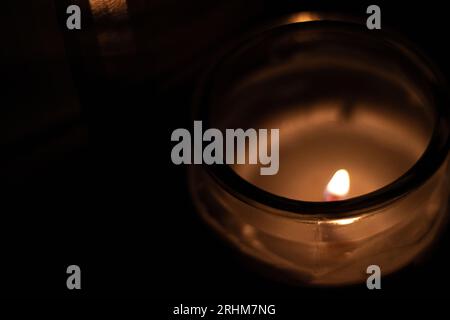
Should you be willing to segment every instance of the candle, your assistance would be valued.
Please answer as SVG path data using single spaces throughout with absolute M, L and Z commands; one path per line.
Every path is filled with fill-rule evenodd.
M 261 120 L 257 127 L 280 128 L 280 166 L 278 174 L 272 177 L 260 176 L 258 167 L 246 165 L 234 166 L 233 170 L 246 180 L 267 191 L 287 198 L 306 201 L 323 201 L 324 190 L 333 174 L 341 168 L 346 168 L 352 175 L 352 187 L 348 192 L 347 198 L 352 198 L 370 193 L 387 185 L 408 171 L 422 155 L 429 141 L 431 133 L 426 124 L 422 127 L 420 115 L 417 119 L 411 119 L 408 123 L 404 123 L 402 112 L 399 107 L 398 114 L 382 115 L 384 106 L 355 105 L 349 114 L 344 102 L 337 101 L 313 105 L 299 105 L 295 111 L 279 111 L 277 115 Z M 406 101 L 397 101 L 406 108 Z
M 313 285 L 340 285 L 365 281 L 367 266 L 379 265 L 383 275 L 399 270 L 425 252 L 440 232 L 447 218 L 448 186 L 447 156 L 449 124 L 445 92 L 440 75 L 413 47 L 396 37 L 382 32 L 370 33 L 362 26 L 344 21 L 309 21 L 294 24 L 291 20 L 283 25 L 273 27 L 233 48 L 209 71 L 200 87 L 196 101 L 196 116 L 214 128 L 279 128 L 279 173 L 273 176 L 260 176 L 258 166 L 247 164 L 190 168 L 190 190 L 199 213 L 211 227 L 253 261 L 262 265 L 274 275 L 287 281 Z

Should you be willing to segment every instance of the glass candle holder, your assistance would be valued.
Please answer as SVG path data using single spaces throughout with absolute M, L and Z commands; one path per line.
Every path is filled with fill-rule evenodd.
M 414 260 L 430 246 L 442 229 L 447 217 L 449 122 L 447 89 L 442 78 L 430 62 L 411 45 L 396 35 L 383 31 L 370 31 L 363 25 L 346 20 L 330 19 L 317 14 L 303 14 L 301 19 L 287 20 L 254 34 L 227 51 L 209 70 L 199 88 L 196 100 L 195 120 L 203 120 L 204 127 L 219 128 L 279 128 L 279 173 L 272 176 L 260 176 L 258 165 L 226 165 L 192 166 L 190 170 L 190 188 L 194 202 L 201 216 L 217 233 L 266 270 L 290 282 L 314 285 L 341 285 L 361 282 L 367 279 L 367 266 L 379 265 L 383 276 L 395 271 Z M 324 199 L 324 191 L 333 173 L 344 167 L 350 175 L 350 190 L 344 198 Z

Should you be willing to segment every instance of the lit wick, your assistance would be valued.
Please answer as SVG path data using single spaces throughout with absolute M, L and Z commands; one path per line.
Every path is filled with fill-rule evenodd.
M 343 200 L 348 193 L 350 188 L 350 181 L 349 174 L 346 169 L 341 169 L 336 171 L 329 182 L 324 192 L 324 201 L 334 201 Z

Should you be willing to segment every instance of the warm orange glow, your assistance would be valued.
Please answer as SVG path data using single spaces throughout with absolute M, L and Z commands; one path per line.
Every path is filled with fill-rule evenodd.
M 89 0 L 90 6 L 92 11 L 95 18 L 102 16 L 105 16 L 109 15 L 114 18 L 121 17 L 126 17 L 128 14 L 127 0 Z
M 359 217 L 355 217 L 353 218 L 341 219 L 337 220 L 333 220 L 329 222 L 329 223 L 337 225 L 341 225 L 341 226 L 345 225 L 349 225 L 359 220 L 361 218 Z
M 329 182 L 326 187 L 325 194 L 325 200 L 329 201 L 336 200 L 342 200 L 348 194 L 350 187 L 350 179 L 348 171 L 344 169 L 339 169 L 341 170 L 336 171 Z
M 316 13 L 312 12 L 301 12 L 291 15 L 289 18 L 289 22 L 293 23 L 306 22 L 321 20 L 321 16 Z

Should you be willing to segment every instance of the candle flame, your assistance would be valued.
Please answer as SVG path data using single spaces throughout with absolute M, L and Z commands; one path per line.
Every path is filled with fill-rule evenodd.
M 329 201 L 334 200 L 340 200 L 344 198 L 348 194 L 350 187 L 350 179 L 348 171 L 344 169 L 339 169 L 341 170 L 336 171 L 327 185 L 325 192 L 325 200 Z

